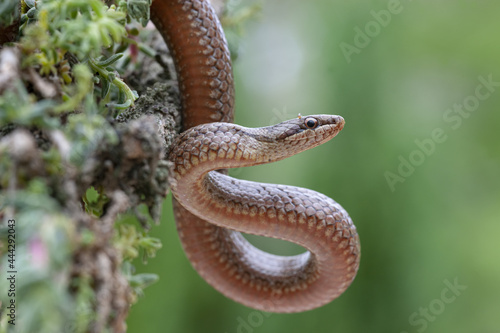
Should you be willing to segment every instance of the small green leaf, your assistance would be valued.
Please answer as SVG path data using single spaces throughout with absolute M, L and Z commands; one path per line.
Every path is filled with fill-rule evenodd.
M 126 109 L 132 105 L 132 101 L 130 100 L 125 101 L 127 102 L 121 103 L 110 103 L 105 105 L 108 107 L 113 107 L 120 110 Z
M 38 10 L 34 7 L 32 8 L 30 8 L 26 14 L 29 19 L 34 19 L 36 16 L 38 12 Z
M 97 65 L 104 67 L 110 66 L 121 58 L 123 57 L 123 53 L 119 53 L 112 55 L 112 56 L 105 60 L 97 62 Z
M 142 43 L 139 43 L 138 46 L 140 51 L 147 55 L 148 56 L 154 58 L 156 55 L 156 51 L 147 45 Z
M 130 17 L 141 23 L 145 27 L 150 18 L 150 10 L 151 0 L 128 0 L 127 3 L 127 11 Z
M 160 239 L 151 237 L 143 237 L 143 238 L 139 240 L 139 245 L 144 248 L 148 257 L 153 258 L 156 254 L 157 250 L 161 249 L 162 245 Z
M 156 274 L 146 273 L 142 273 L 144 274 L 139 274 L 131 276 L 129 280 L 131 287 L 143 289 L 159 280 L 159 276 Z
M 36 7 L 35 6 L 35 0 L 26 0 L 24 1 L 26 5 L 30 8 Z
M 106 79 L 104 79 L 102 80 L 101 93 L 101 98 L 103 99 L 107 97 L 110 91 L 111 86 L 110 82 Z

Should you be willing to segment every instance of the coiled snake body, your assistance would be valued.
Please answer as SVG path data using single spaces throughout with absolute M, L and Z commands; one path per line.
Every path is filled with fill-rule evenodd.
M 180 86 L 183 111 L 183 132 L 172 147 L 168 159 L 173 162 L 171 189 L 173 194 L 174 214 L 180 238 L 185 251 L 193 266 L 208 283 L 225 295 L 247 306 L 270 312 L 296 312 L 309 310 L 327 303 L 339 296 L 350 285 L 358 270 L 360 255 L 360 246 L 357 231 L 346 211 L 332 199 L 311 190 L 296 187 L 237 180 L 214 170 L 255 165 L 280 160 L 330 140 L 344 127 L 344 120 L 341 116 L 321 115 L 301 117 L 272 126 L 259 128 L 247 128 L 231 123 L 233 119 L 234 91 L 230 57 L 224 35 L 216 14 L 207 1 L 193 0 L 154 0 L 151 9 L 152 20 L 165 39 L 173 56 Z M 244 232 L 291 241 L 310 250 L 300 255 L 286 257 L 269 254 L 254 247 L 238 232 Z

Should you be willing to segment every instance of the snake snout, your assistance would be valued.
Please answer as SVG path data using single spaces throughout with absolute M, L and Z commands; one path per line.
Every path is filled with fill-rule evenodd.
M 344 128 L 345 122 L 344 118 L 341 116 L 335 116 L 337 125 L 339 131 L 343 129 Z

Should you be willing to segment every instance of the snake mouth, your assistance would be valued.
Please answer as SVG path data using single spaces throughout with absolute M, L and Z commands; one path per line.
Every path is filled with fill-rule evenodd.
M 334 137 L 343 129 L 345 125 L 345 121 L 343 117 L 338 115 L 330 116 L 322 117 L 321 120 L 322 123 L 314 130 L 319 132 L 323 135 L 318 135 L 321 142 L 325 142 Z

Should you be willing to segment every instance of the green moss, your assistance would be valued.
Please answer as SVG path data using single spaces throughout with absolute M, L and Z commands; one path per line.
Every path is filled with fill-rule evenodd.
M 128 36 L 126 25 L 134 19 L 144 25 L 149 18 L 149 1 L 120 1 L 119 5 L 105 6 L 101 0 L 46 0 L 42 1 L 24 0 L 22 4 L 20 38 L 10 49 L 17 58 L 19 67 L 13 69 L 7 84 L 0 86 L 0 128 L 4 136 L 19 128 L 25 129 L 37 150 L 40 168 L 23 170 L 24 166 L 13 158 L 12 146 L 0 144 L 0 219 L 13 216 L 17 222 L 16 264 L 19 268 L 17 295 L 19 320 L 15 325 L 19 332 L 86 332 L 99 315 L 96 288 L 99 283 L 76 258 L 84 252 L 100 251 L 102 246 L 110 246 L 124 267 L 118 268 L 131 284 L 129 302 L 135 301 L 145 287 L 159 278 L 152 274 L 134 275 L 130 261 L 142 253 L 146 257 L 152 257 L 161 246 L 158 239 L 149 237 L 135 215 L 129 212 L 120 217 L 106 244 L 102 244 L 102 236 L 88 225 L 89 221 L 97 221 L 104 216 L 112 201 L 101 185 L 92 186 L 81 196 L 76 189 L 80 180 L 66 181 L 77 173 L 83 173 L 82 168 L 103 144 L 114 148 L 119 142 L 118 132 L 112 120 L 124 109 L 132 105 L 139 96 L 119 77 L 130 58 L 130 44 L 142 51 L 149 49 Z M 0 266 L 3 271 L 7 259 L 7 230 L 0 220 Z M 149 214 L 143 205 L 137 209 L 132 202 L 132 213 L 135 209 L 142 219 Z M 116 313 L 110 313 L 101 332 L 112 331 L 109 325 Z M 4 17 L 12 18 L 11 13 L 6 14 L 7 3 L 0 5 L 0 20 Z M 0 314 L 0 332 L 7 332 L 6 316 Z M 5 305 L 9 300 L 5 293 L 0 293 L 0 301 Z M 6 279 L 0 279 L 0 290 L 6 290 Z

